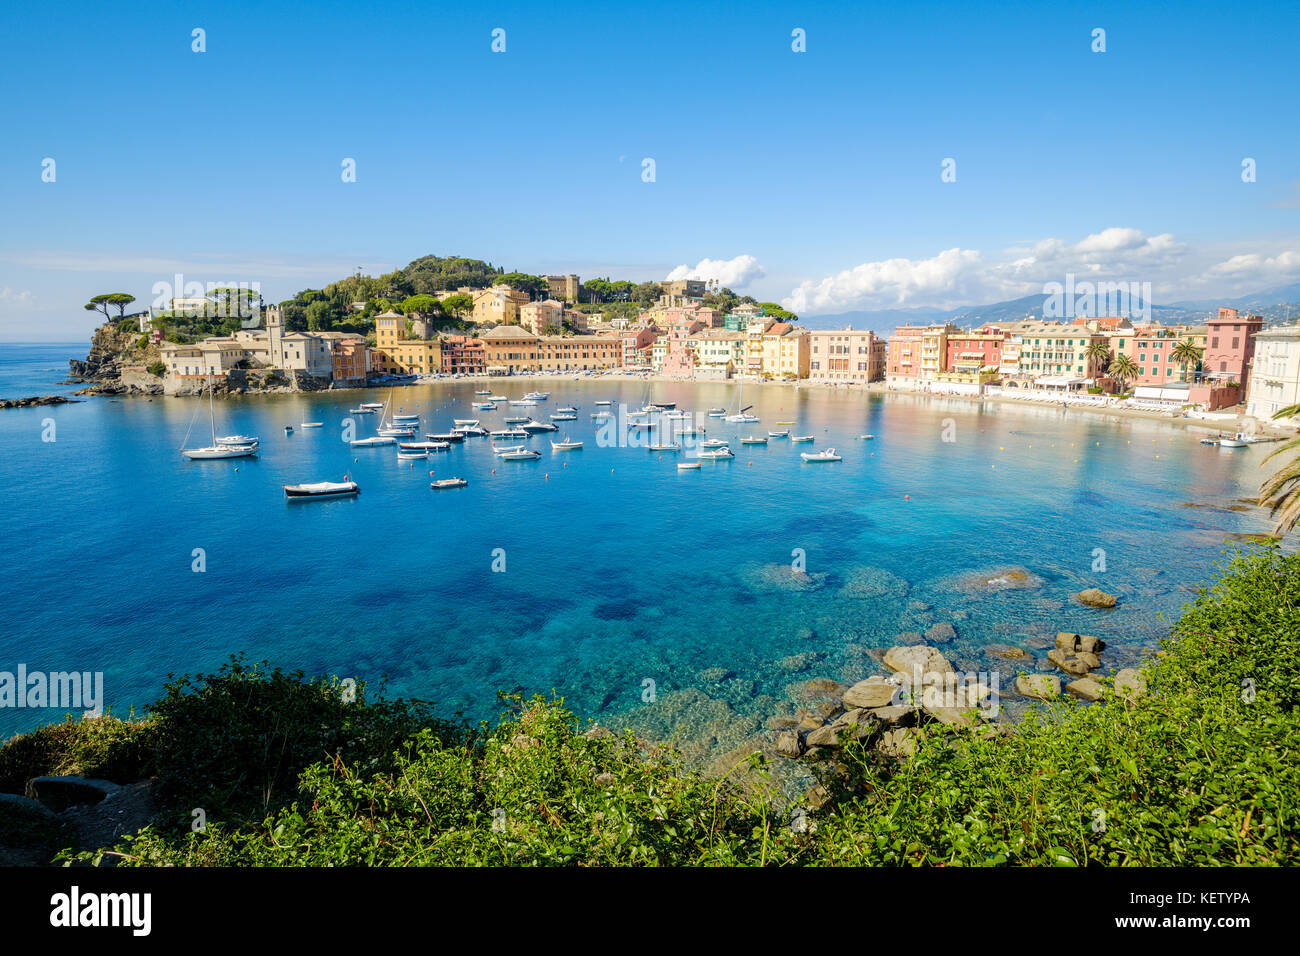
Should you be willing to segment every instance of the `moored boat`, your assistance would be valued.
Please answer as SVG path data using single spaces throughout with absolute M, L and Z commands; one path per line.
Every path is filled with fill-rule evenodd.
M 323 426 L 323 422 L 303 422 L 299 424 L 301 428 L 319 428 Z
M 781 430 L 779 431 L 768 431 L 768 438 L 789 438 L 789 430 Z
M 396 438 L 391 436 L 378 436 L 360 439 L 350 440 L 350 445 L 354 447 L 370 447 L 397 444 Z
M 725 446 L 713 449 L 707 449 L 700 451 L 698 457 L 705 460 L 718 460 L 734 458 L 734 454 L 730 448 Z
M 504 453 L 498 456 L 504 461 L 511 461 L 534 460 L 541 458 L 541 453 L 534 450 L 524 449 Z
M 676 467 L 679 470 L 697 470 L 701 468 L 701 463 L 697 461 L 693 462 L 686 462 L 678 463 Z
M 558 451 L 579 450 L 583 447 L 583 441 L 571 441 L 566 439 L 562 441 L 552 441 L 551 446 L 553 450 Z
M 426 438 L 433 441 L 439 441 L 457 443 L 463 443 L 465 436 L 458 432 L 453 432 L 438 434 L 426 434 Z
M 437 490 L 464 487 L 468 485 L 468 480 L 456 477 L 452 478 L 435 480 L 430 482 L 430 488 Z
M 768 438 L 761 436 L 751 436 L 753 435 L 741 438 L 741 445 L 768 445 Z
M 793 443 L 801 443 L 812 442 L 816 439 L 811 434 L 806 436 L 797 436 L 791 437 L 790 441 Z
M 290 500 L 313 499 L 349 496 L 359 494 L 359 485 L 354 481 L 346 480 L 342 482 L 317 482 L 283 486 L 286 497 Z
M 404 449 L 399 444 L 399 450 L 397 456 L 399 460 L 406 460 L 427 459 L 429 453 L 428 449 Z
M 527 432 L 544 432 L 557 431 L 558 427 L 553 424 L 541 422 L 531 419 L 519 426 Z
M 806 462 L 812 463 L 823 462 L 837 462 L 843 459 L 838 455 L 835 448 L 829 448 L 820 452 L 806 453 L 801 453 L 800 457 Z
M 434 441 L 419 441 L 415 442 L 405 442 L 399 443 L 399 448 L 406 450 L 444 451 L 449 449 L 450 445 L 446 442 Z

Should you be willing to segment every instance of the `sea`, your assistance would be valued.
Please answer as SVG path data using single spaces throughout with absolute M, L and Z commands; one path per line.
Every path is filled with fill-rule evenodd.
M 333 392 L 248 396 L 214 403 L 202 398 L 86 398 L 80 403 L 0 411 L 0 472 L 5 478 L 0 670 L 102 672 L 107 707 L 118 716 L 145 713 L 171 674 L 212 672 L 237 652 L 284 668 L 384 685 L 384 693 L 433 701 L 444 714 L 489 721 L 502 711 L 501 692 L 560 696 L 581 719 L 680 744 L 690 759 L 708 766 L 772 736 L 834 685 L 878 673 L 881 651 L 898 643 L 934 642 L 959 670 L 997 673 L 1006 687 L 1018 670 L 1051 670 L 1044 656 L 1057 630 L 1096 634 L 1108 642 L 1106 668 L 1131 665 L 1166 635 L 1181 609 L 1244 537 L 1268 531 L 1268 516 L 1251 504 L 1269 445 L 1230 450 L 1199 444 L 1199 434 L 1174 423 L 930 396 L 708 383 L 654 384 L 618 378 L 538 382 L 508 378 Z M 373 434 L 377 416 L 351 413 L 360 402 L 391 398 L 394 410 L 421 415 L 422 432 L 443 432 L 459 417 L 500 429 L 505 415 L 531 413 L 544 422 L 559 406 L 574 405 L 578 419 L 527 441 L 542 458 L 510 463 L 494 456 L 489 438 L 472 438 L 424 461 L 398 461 L 395 446 L 356 448 L 347 439 Z M 649 399 L 676 402 L 713 437 L 731 440 L 736 458 L 679 471 L 695 452 L 651 452 L 592 414 L 639 408 Z M 0 398 L 65 391 L 66 360 L 84 355 L 84 345 L 0 345 Z M 178 449 L 208 443 L 215 433 L 259 436 L 256 458 L 190 462 Z M 286 501 L 283 485 L 347 478 L 362 486 L 355 499 Z M 63 717 L 57 709 L 0 709 L 0 738 Z M 535 408 L 474 412 L 481 388 L 516 399 L 537 387 L 551 396 Z M 1071 595 L 1094 586 L 1119 597 L 1111 611 L 1084 607 Z M 704 413 L 751 404 L 760 424 L 729 424 Z M 786 429 L 815 441 L 739 445 L 739 438 Z M 799 452 L 836 448 L 841 462 L 806 464 Z M 584 441 L 581 451 L 552 451 L 551 436 Z M 432 490 L 432 478 L 467 478 L 467 488 Z M 1007 647 L 1025 650 L 1033 660 L 1008 661 Z

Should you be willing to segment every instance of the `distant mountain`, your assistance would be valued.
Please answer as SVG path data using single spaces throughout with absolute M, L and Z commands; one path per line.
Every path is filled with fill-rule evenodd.
M 1021 298 L 976 306 L 965 306 L 948 310 L 921 307 L 855 311 L 802 317 L 801 325 L 814 329 L 841 328 L 847 325 L 889 335 L 897 325 L 948 322 L 964 327 L 1003 323 L 1044 316 L 1049 296 L 1042 294 L 1032 294 Z M 1300 282 L 1269 291 L 1228 298 L 1170 303 L 1166 305 L 1150 304 L 1151 321 L 1166 325 L 1202 323 L 1217 313 L 1218 307 L 1228 307 L 1263 316 L 1268 324 L 1295 323 L 1300 317 Z M 1108 313 L 1133 316 L 1143 311 L 1144 303 L 1139 299 L 1130 300 L 1127 293 L 1121 292 L 1118 298 L 1119 309 Z

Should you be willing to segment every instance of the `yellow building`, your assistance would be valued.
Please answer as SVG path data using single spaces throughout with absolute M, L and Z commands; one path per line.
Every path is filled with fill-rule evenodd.
M 518 323 L 520 318 L 520 308 L 531 301 L 527 294 L 504 285 L 497 285 L 474 293 L 471 320 L 479 324 L 494 324 L 513 325 Z
M 579 277 L 575 274 L 566 275 L 548 275 L 541 277 L 546 283 L 551 294 L 554 298 L 565 301 L 575 302 L 579 299 L 580 285 Z
M 766 378 L 779 379 L 805 379 L 809 377 L 810 365 L 809 334 L 807 330 L 797 328 L 789 323 L 772 323 L 762 335 L 761 374 Z
M 425 322 L 389 311 L 375 316 L 376 345 L 372 352 L 371 364 L 373 370 L 382 374 L 429 374 L 441 371 L 441 345 L 438 339 L 429 332 Z

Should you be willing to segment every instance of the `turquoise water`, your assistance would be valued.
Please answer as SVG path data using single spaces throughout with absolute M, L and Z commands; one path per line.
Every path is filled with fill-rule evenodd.
M 206 403 L 196 399 L 92 399 L 82 404 L 0 412 L 0 454 L 9 500 L 0 515 L 5 550 L 0 669 L 104 671 L 107 702 L 117 714 L 155 699 L 167 674 L 214 669 L 236 650 L 309 672 L 390 681 L 390 692 L 421 697 L 478 719 L 496 714 L 498 689 L 562 694 L 579 714 L 662 737 L 679 732 L 700 759 L 718 757 L 794 712 L 810 679 L 857 680 L 876 669 L 871 652 L 945 621 L 957 632 L 942 649 L 960 668 L 1016 670 L 985 653 L 991 642 L 1026 647 L 1037 655 L 1058 628 L 1096 633 L 1113 643 L 1103 662 L 1120 667 L 1160 637 L 1197 582 L 1209 578 L 1231 532 L 1264 532 L 1266 516 L 1234 501 L 1254 493 L 1264 448 L 1221 452 L 1174 425 L 928 397 L 747 388 L 762 425 L 705 424 L 714 438 L 766 431 L 787 418 L 844 456 L 839 464 L 806 465 L 788 440 L 737 450 L 737 459 L 678 473 L 675 456 L 598 445 L 590 415 L 598 398 L 642 405 L 645 384 L 565 381 L 535 386 L 553 391 L 538 417 L 565 403 L 580 406 L 568 433 L 587 442 L 580 452 L 552 453 L 547 436 L 531 439 L 543 460 L 509 464 L 492 457 L 488 439 L 473 439 L 425 462 L 398 463 L 394 447 L 350 449 L 340 431 L 349 408 L 384 391 L 254 397 L 217 403 L 218 433 L 256 434 L 264 444 L 258 459 L 191 463 L 177 452 L 197 411 L 191 445 L 207 440 Z M 472 417 L 473 383 L 399 388 L 395 404 L 425 416 L 426 431 L 446 430 L 454 417 Z M 287 504 L 280 486 L 348 475 L 363 486 L 356 499 Z M 732 385 L 657 385 L 656 397 L 696 411 L 735 403 Z M 966 578 L 1012 565 L 1033 573 L 1029 589 L 988 592 Z M 1121 597 L 1115 611 L 1096 611 L 1070 602 L 1069 594 L 1094 584 Z M 13 733 L 57 714 L 0 710 L 0 733 Z M 428 470 L 471 481 L 464 490 L 430 491 Z M 535 383 L 495 379 L 490 388 L 517 398 Z M 310 420 L 326 426 L 285 436 L 282 426 Z M 796 548 L 803 551 L 807 578 L 789 573 Z M 206 572 L 191 571 L 195 548 L 205 550 Z M 41 441 L 45 418 L 55 421 L 55 442 Z M 495 549 L 505 549 L 505 572 L 492 571 Z M 1105 551 L 1105 571 L 1093 571 L 1097 548 Z M 506 406 L 483 420 L 498 428 Z

